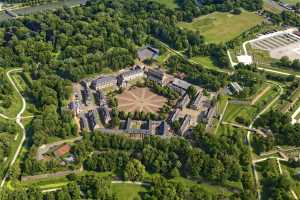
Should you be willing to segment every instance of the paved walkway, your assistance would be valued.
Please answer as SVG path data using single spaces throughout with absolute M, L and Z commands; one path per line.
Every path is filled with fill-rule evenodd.
M 26 131 L 21 121 L 22 118 L 21 117 L 24 112 L 25 112 L 26 106 L 26 102 L 24 98 L 21 94 L 11 77 L 10 74 L 14 72 L 19 72 L 23 70 L 24 69 L 15 69 L 8 71 L 6 74 L 10 82 L 13 86 L 22 100 L 22 107 L 15 119 L 16 119 L 16 123 L 21 127 L 22 131 L 22 138 L 18 147 L 16 151 L 10 164 L 10 168 L 14 164 L 21 150 L 21 149 L 26 137 Z M 3 186 L 9 175 L 9 171 L 8 169 L 1 183 L 0 187 L 4 187 Z M 1 113 L 1 117 L 3 117 L 9 119 L 9 118 L 2 114 Z
M 256 187 L 258 198 L 258 200 L 262 199 L 261 198 L 261 192 L 259 186 L 260 185 L 259 181 L 258 172 L 257 174 L 255 163 L 253 157 L 252 150 L 251 141 L 250 137 L 251 131 L 248 131 L 247 134 L 247 141 L 250 152 L 250 156 L 252 161 L 252 166 L 253 172 L 255 179 Z M 280 88 L 280 92 L 278 96 L 271 101 L 262 111 L 260 111 L 249 126 L 249 129 L 252 129 L 255 121 L 263 114 L 270 109 L 273 105 L 280 97 L 283 93 L 283 89 L 280 85 L 276 83 L 270 82 L 270 83 L 274 84 Z

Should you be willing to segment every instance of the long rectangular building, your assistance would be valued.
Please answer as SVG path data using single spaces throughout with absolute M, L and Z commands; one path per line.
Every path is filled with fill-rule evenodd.
M 91 86 L 92 88 L 96 90 L 100 90 L 108 87 L 112 87 L 117 85 L 117 79 L 114 77 L 102 77 L 92 81 Z
M 169 84 L 169 88 L 170 87 L 181 94 L 181 95 L 185 94 L 185 93 L 187 90 L 191 85 L 191 84 L 185 81 L 181 80 L 177 78 L 176 78 L 172 81 L 173 82 Z
M 139 69 L 135 69 L 127 71 L 121 74 L 120 77 L 122 82 L 124 81 L 128 82 L 127 81 L 135 80 L 134 79 L 142 78 L 144 75 L 144 71 L 142 69 L 138 68 Z
M 237 82 L 233 82 L 229 84 L 229 86 L 233 93 L 237 93 L 237 94 L 243 91 L 243 89 Z
M 175 122 L 173 121 L 177 120 L 178 117 L 180 112 L 180 109 L 176 109 L 171 115 L 170 120 L 170 122 Z
M 192 109 L 197 110 L 200 108 L 203 95 L 201 92 L 199 92 L 196 97 L 191 106 Z
M 184 134 L 188 129 L 191 123 L 191 119 L 192 119 L 190 115 L 185 115 L 185 116 L 179 131 L 181 135 L 185 135 Z
M 147 76 L 148 79 L 156 82 L 162 85 L 165 85 L 166 83 L 166 76 L 164 72 L 162 70 L 158 69 L 148 69 Z
M 100 109 L 100 114 L 104 123 L 107 124 L 109 124 L 110 120 L 111 122 L 111 117 L 107 106 L 101 106 Z
M 88 128 L 88 122 L 86 116 L 82 115 L 81 115 L 79 120 L 81 131 L 86 130 L 88 130 L 89 126 Z
M 86 118 L 87 117 L 90 128 L 92 131 L 94 130 L 97 124 L 97 119 L 96 112 L 95 110 L 91 110 L 86 114 Z
M 96 97 L 96 101 L 99 106 L 103 106 L 107 105 L 107 103 L 106 98 L 104 94 L 101 90 L 97 90 L 95 97 Z
M 177 107 L 182 109 L 183 108 L 187 106 L 189 104 L 190 100 L 189 96 L 187 93 L 179 102 L 177 106 Z

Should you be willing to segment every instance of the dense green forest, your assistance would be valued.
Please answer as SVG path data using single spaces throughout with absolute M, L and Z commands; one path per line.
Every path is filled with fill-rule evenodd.
M 156 2 L 140 0 L 101 0 L 89 1 L 86 6 L 67 8 L 26 16 L 20 19 L 0 22 L 0 66 L 7 68 L 22 67 L 33 81 L 24 93 L 28 102 L 35 106 L 39 114 L 31 122 L 28 129 L 29 135 L 28 153 L 24 156 L 19 169 L 11 172 L 11 177 L 18 178 L 22 175 L 32 175 L 57 171 L 59 163 L 37 161 L 35 158 L 37 147 L 50 141 L 54 138 L 65 138 L 78 136 L 77 126 L 73 120 L 73 113 L 63 109 L 72 92 L 72 82 L 76 82 L 83 78 L 109 70 L 114 71 L 133 65 L 139 47 L 150 44 L 165 52 L 165 45 L 182 52 L 188 58 L 194 56 L 211 56 L 220 68 L 229 68 L 225 45 L 206 44 L 203 38 L 198 33 L 181 29 L 176 26 L 177 22 L 184 20 L 189 21 L 196 17 L 216 11 L 231 11 L 236 7 L 254 11 L 262 8 L 262 0 L 249 1 L 245 0 L 225 1 L 203 0 L 200 5 L 193 0 L 177 0 L 178 9 L 172 10 Z M 71 152 L 75 155 L 76 161 L 75 166 L 82 166 L 86 171 L 103 172 L 113 172 L 119 178 L 127 180 L 143 180 L 145 173 L 153 174 L 158 173 L 163 177 L 155 179 L 149 191 L 144 195 L 143 199 L 225 199 L 217 194 L 209 194 L 196 186 L 188 188 L 168 180 L 169 178 L 182 177 L 200 182 L 204 180 L 211 184 L 223 185 L 229 181 L 241 185 L 232 197 L 238 199 L 255 199 L 255 191 L 250 165 L 250 153 L 243 141 L 242 132 L 233 132 L 225 136 L 217 137 L 205 134 L 200 124 L 188 140 L 180 138 L 164 139 L 148 137 L 141 141 L 131 140 L 123 136 L 105 135 L 97 132 L 84 135 L 84 139 L 73 146 Z M 166 62 L 166 69 L 171 73 L 183 72 L 187 75 L 186 80 L 214 92 L 232 80 L 240 82 L 246 88 L 245 95 L 253 94 L 258 85 L 263 81 L 264 77 L 258 74 L 255 68 L 247 68 L 243 66 L 231 76 L 227 74 L 209 70 L 199 65 L 191 64 L 184 58 L 172 55 Z M 111 188 L 111 180 L 92 176 L 85 176 L 75 179 L 61 191 L 43 194 L 35 187 L 2 193 L 1 199 L 76 199 L 80 198 L 93 199 L 117 199 Z M 9 83 L 0 77 L 0 98 L 9 98 L 4 95 L 11 91 Z M 176 98 L 178 94 L 171 94 L 167 89 L 155 86 L 152 87 L 171 99 Z M 4 77 L 4 71 L 0 75 Z M 257 79 L 258 83 L 252 82 Z
M 255 126 L 260 127 L 271 130 L 275 139 L 274 141 L 276 145 L 284 145 L 299 146 L 300 143 L 299 136 L 300 125 L 298 124 L 292 125 L 290 116 L 288 114 L 284 114 L 278 111 L 273 111 L 273 110 L 263 115 L 255 121 Z
M 118 177 L 125 180 L 138 181 L 143 181 L 145 172 L 152 174 L 160 174 L 166 178 L 184 177 L 188 179 L 196 180 L 205 180 L 212 184 L 222 185 L 229 181 L 240 182 L 242 186 L 242 191 L 237 190 L 235 196 L 244 199 L 255 199 L 254 184 L 252 177 L 250 163 L 250 153 L 247 146 L 243 142 L 243 138 L 242 133 L 234 132 L 231 135 L 219 137 L 208 135 L 204 133 L 202 128 L 199 125 L 194 131 L 190 142 L 182 138 L 162 139 L 158 137 L 146 137 L 143 141 L 130 139 L 125 136 L 101 134 L 97 132 L 93 134 L 86 134 L 83 140 L 79 142 L 72 148 L 71 152 L 75 155 L 77 164 L 82 163 L 85 170 L 97 172 L 113 172 Z M 153 182 L 152 188 L 150 191 L 150 196 L 146 195 L 145 199 L 158 195 L 168 199 L 174 198 L 167 198 L 168 190 L 172 189 L 175 193 L 172 195 L 184 195 L 178 187 L 161 178 Z M 29 158 L 24 162 L 23 171 L 24 174 L 32 174 L 41 173 L 46 170 L 45 163 L 34 159 Z M 199 190 L 197 195 L 211 196 L 212 194 Z M 190 199 L 186 196 L 182 196 L 183 199 Z M 195 192 L 196 188 L 190 190 Z
M 11 96 L 13 92 L 13 90 L 6 76 L 5 71 L 4 69 L 0 67 L 0 106 L 5 108 L 9 108 L 12 104 L 12 98 Z
M 116 200 L 118 199 L 116 195 L 112 190 L 111 178 L 103 178 L 91 175 L 88 176 L 78 177 L 75 176 L 72 183 L 70 183 L 61 190 L 55 192 L 43 193 L 36 187 L 32 186 L 26 191 L 22 190 L 18 190 L 13 192 L 7 190 L 0 198 L 2 200 L 10 199 L 15 200 L 55 200 L 88 199 Z M 196 185 L 192 186 L 186 186 L 182 184 L 169 181 L 161 177 L 153 178 L 153 184 L 143 195 L 143 200 L 168 199 L 172 200 L 176 199 L 197 200 L 205 199 L 206 200 L 221 200 L 226 198 L 223 194 L 210 194 L 205 191 L 200 187 Z
M 205 46 L 204 41 L 199 38 L 198 34 L 177 28 L 176 23 L 180 18 L 182 10 L 174 11 L 154 2 L 144 1 L 90 1 L 86 7 L 65 8 L 25 17 L 19 20 L 12 20 L 1 23 L 0 41 L 1 45 L 0 65 L 7 67 L 17 67 L 22 66 L 30 75 L 33 80 L 32 86 L 26 93 L 30 100 L 42 114 L 32 121 L 33 144 L 38 145 L 48 142 L 49 135 L 64 138 L 77 134 L 76 127 L 72 122 L 72 115 L 66 111 L 61 109 L 64 101 L 70 97 L 71 91 L 71 81 L 76 81 L 90 74 L 99 73 L 106 69 L 116 70 L 133 65 L 137 48 L 149 43 L 162 48 L 158 43 L 157 38 L 176 50 L 184 50 L 188 47 L 195 48 Z M 209 71 L 200 66 L 194 66 L 177 57 L 171 57 L 168 62 L 169 70 L 173 72 L 179 71 L 186 72 L 190 81 L 215 91 L 226 83 L 226 74 Z M 219 59 L 223 58 L 220 54 L 224 47 L 208 46 L 209 51 Z M 221 62 L 226 65 L 227 61 Z

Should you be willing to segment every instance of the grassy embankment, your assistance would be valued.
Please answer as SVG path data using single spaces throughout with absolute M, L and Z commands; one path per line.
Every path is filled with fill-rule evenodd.
M 224 115 L 224 121 L 228 122 L 232 122 L 236 123 L 236 121 L 235 121 L 237 117 L 241 117 L 248 121 L 252 121 L 258 112 L 271 101 L 279 94 L 279 90 L 274 86 L 270 89 L 257 99 L 254 105 L 246 104 L 237 104 L 229 103 L 229 104 Z M 252 97 L 256 99 L 256 96 L 261 94 L 262 90 L 259 90 L 255 96 Z M 262 89 L 266 87 L 265 83 L 262 87 Z M 252 100 L 248 101 L 251 102 L 251 101 Z

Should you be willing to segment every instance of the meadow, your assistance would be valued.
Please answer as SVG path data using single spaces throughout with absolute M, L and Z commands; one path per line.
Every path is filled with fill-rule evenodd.
M 191 23 L 183 22 L 179 22 L 178 25 L 181 28 L 200 32 L 198 33 L 204 36 L 207 42 L 214 43 L 219 43 L 228 41 L 238 36 L 238 35 L 254 26 L 263 22 L 263 17 L 259 16 L 254 13 L 244 11 L 239 15 L 235 15 L 228 13 L 214 12 L 214 13 L 196 18 Z
M 299 2 L 300 2 L 299 0 L 281 0 L 282 2 L 290 4 L 295 4 Z
M 175 1 L 176 0 L 151 0 L 157 2 L 161 4 L 166 5 L 166 7 L 171 8 L 169 9 L 174 9 L 178 7 Z

